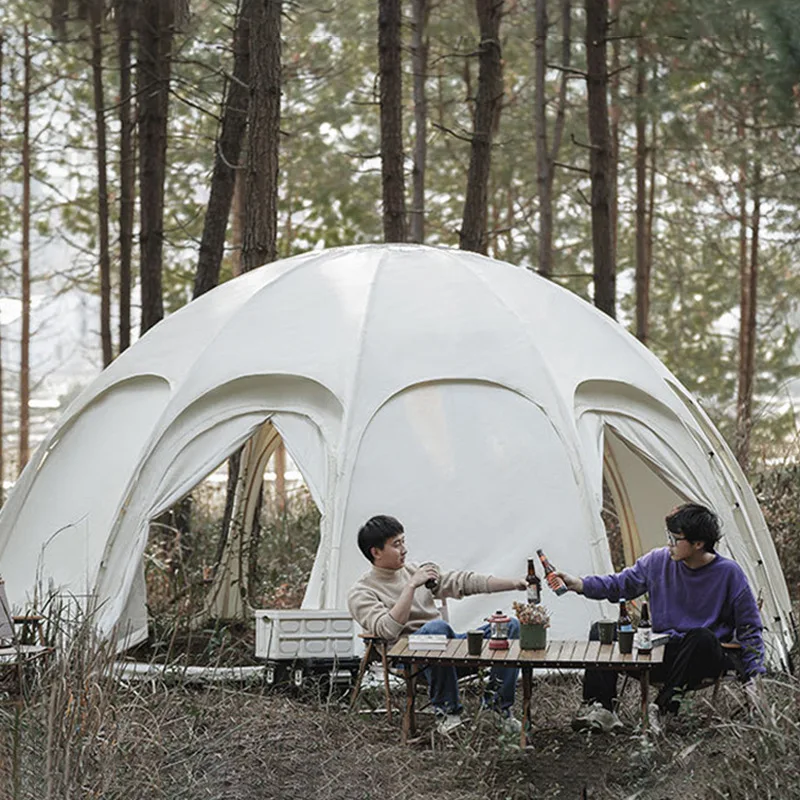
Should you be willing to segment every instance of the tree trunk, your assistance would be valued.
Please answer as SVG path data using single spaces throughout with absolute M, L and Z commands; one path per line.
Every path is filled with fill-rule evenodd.
M 754 166 L 753 183 L 753 208 L 751 222 L 751 237 L 749 257 L 747 247 L 747 224 L 745 172 L 741 171 L 740 207 L 740 314 L 736 452 L 738 462 L 744 471 L 748 471 L 750 459 L 750 437 L 752 426 L 752 406 L 754 390 L 755 366 L 758 272 L 759 266 L 760 211 L 761 201 L 760 185 L 761 177 L 761 166 L 758 161 Z
M 547 109 L 546 86 L 548 20 L 547 11 L 547 0 L 535 0 L 535 38 L 534 42 L 535 62 L 535 97 L 534 110 L 537 164 L 537 187 L 539 210 L 538 271 L 543 277 L 550 278 L 552 274 L 552 246 L 553 224 L 549 153 L 547 139 Z
M 166 169 L 167 137 L 167 122 L 174 20 L 172 0 L 141 0 L 139 8 L 137 78 L 139 142 L 141 321 L 142 335 L 163 318 L 162 270 L 163 244 L 164 188 Z
M 132 0 L 119 0 L 117 10 L 119 78 L 120 170 L 120 212 L 119 225 L 120 245 L 119 290 L 119 353 L 130 347 L 131 314 L 131 280 L 135 199 L 134 125 L 132 119 L 131 49 L 132 45 Z
M 594 274 L 594 304 L 603 311 L 615 319 L 615 270 L 612 251 L 610 190 L 610 151 L 607 94 L 606 37 L 608 18 L 608 0 L 585 0 L 586 23 L 587 77 L 588 103 L 588 123 L 590 146 L 591 209 Z
M 62 42 L 66 40 L 67 32 L 67 23 L 69 15 L 69 0 L 51 0 L 50 6 L 51 16 L 50 20 L 53 33 L 55 38 Z
M 23 94 L 22 189 L 22 238 L 21 261 L 21 293 L 22 297 L 21 316 L 19 416 L 19 447 L 18 470 L 21 473 L 29 457 L 29 427 L 30 377 L 29 364 L 31 299 L 30 294 L 30 224 L 31 207 L 30 111 L 31 91 L 31 61 L 28 22 L 24 26 Z
M 220 537 L 217 544 L 217 550 L 215 560 L 215 570 L 220 566 L 228 540 L 232 531 L 236 487 L 239 479 L 243 447 L 240 447 L 235 453 L 228 458 L 228 472 L 226 488 L 226 499 L 221 526 Z
M 643 344 L 647 343 L 648 337 L 650 280 L 647 238 L 648 233 L 647 218 L 647 142 L 645 101 L 647 88 L 645 55 L 643 41 L 641 36 L 637 41 L 636 88 L 636 150 L 635 165 L 636 187 L 635 238 L 635 256 L 636 260 L 635 275 L 636 297 L 636 336 Z
M 404 163 L 402 137 L 402 91 L 401 68 L 401 0 L 378 0 L 378 43 L 380 86 L 380 119 L 384 241 L 389 242 L 404 242 L 406 238 Z
M 258 0 L 254 3 L 250 34 L 251 72 L 247 137 L 247 175 L 244 230 L 242 254 L 242 267 L 245 272 L 277 258 L 277 211 L 281 84 L 281 0 Z
M 242 273 L 242 252 L 244 228 L 244 216 L 246 183 L 247 179 L 245 169 L 236 169 L 231 215 L 231 271 L 234 278 Z M 241 164 L 246 165 L 247 161 L 246 151 L 240 155 Z
M 478 85 L 464 210 L 460 235 L 460 249 L 486 254 L 488 241 L 487 222 L 487 206 L 489 179 L 491 167 L 491 149 L 494 131 L 498 122 L 503 90 L 501 47 L 499 36 L 500 23 L 503 11 L 503 0 L 475 0 L 480 33 Z
M 655 209 L 658 131 L 658 117 L 654 112 L 651 116 L 651 130 L 649 146 L 649 170 L 650 180 L 648 193 L 646 226 L 647 230 L 645 245 L 646 270 L 648 278 L 648 302 L 647 313 L 649 318 L 650 303 L 649 298 L 649 287 L 652 276 L 653 254 L 653 226 L 655 214 Z M 653 65 L 652 79 L 655 84 L 658 78 L 658 64 Z
M 107 367 L 113 359 L 111 327 L 111 297 L 109 235 L 109 211 L 107 181 L 107 158 L 105 104 L 103 88 L 103 68 L 102 33 L 104 0 L 92 0 L 90 11 L 93 87 L 96 133 L 98 184 L 98 222 L 100 297 L 101 302 L 100 315 L 100 324 L 103 367 Z
M 609 162 L 609 191 L 612 263 L 616 265 L 617 255 L 618 217 L 618 183 L 620 128 L 620 117 L 621 113 L 620 96 L 621 69 L 620 64 L 620 41 L 619 37 L 620 25 L 619 20 L 622 0 L 609 0 L 610 25 L 617 35 L 613 37 L 612 44 L 610 92 L 610 139 Z
M 427 121 L 428 111 L 427 107 L 426 86 L 429 47 L 426 32 L 429 7 L 428 0 L 413 0 L 412 62 L 413 66 L 413 84 L 415 131 L 414 156 L 412 173 L 413 185 L 413 198 L 410 216 L 410 241 L 423 244 L 425 235 L 424 227 L 425 211 L 425 177 L 427 153 Z
M 276 478 L 275 479 L 275 489 L 277 510 L 282 514 L 286 511 L 286 484 L 285 480 L 286 468 L 286 451 L 282 440 L 277 446 L 275 452 L 274 465 Z
M 250 73 L 249 28 L 254 0 L 243 0 L 237 20 L 233 45 L 234 55 L 233 74 L 227 85 L 213 171 L 209 198 L 201 241 L 194 287 L 194 298 L 199 296 L 218 284 L 228 223 L 247 121 Z
M 536 0 L 535 24 L 535 110 L 537 157 L 537 187 L 539 210 L 538 273 L 547 278 L 552 277 L 553 199 L 552 191 L 556 163 L 564 131 L 568 71 L 571 60 L 571 0 L 561 0 L 562 62 L 564 69 L 561 77 L 552 142 L 549 150 L 547 140 L 547 109 L 546 86 L 547 52 L 546 44 L 548 27 L 547 0 Z
M 5 455 L 4 444 L 5 422 L 4 414 L 3 371 L 2 346 L 2 325 L 0 322 L 0 507 L 2 507 L 4 499 Z M 0 131 L 2 131 L 2 111 L 3 85 L 3 61 L 5 38 L 0 32 Z M 3 141 L 2 136 L 0 136 L 0 163 L 2 163 L 2 149 Z

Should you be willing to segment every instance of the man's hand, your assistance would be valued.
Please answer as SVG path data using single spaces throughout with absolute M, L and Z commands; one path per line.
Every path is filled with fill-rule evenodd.
M 583 580 L 579 577 L 573 576 L 569 574 L 561 572 L 555 573 L 563 580 L 568 590 L 581 594 L 583 593 Z
M 409 580 L 409 584 L 415 589 L 423 585 L 429 580 L 439 581 L 439 571 L 435 564 L 427 563 L 419 567 L 413 574 Z

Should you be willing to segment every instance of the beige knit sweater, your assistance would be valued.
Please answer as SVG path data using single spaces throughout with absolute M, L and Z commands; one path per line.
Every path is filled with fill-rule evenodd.
M 348 607 L 352 616 L 367 633 L 380 636 L 392 642 L 401 636 L 415 631 L 427 622 L 441 617 L 433 598 L 461 598 L 469 595 L 487 593 L 489 577 L 468 571 L 440 572 L 439 587 L 435 595 L 423 585 L 415 590 L 408 622 L 404 624 L 398 622 L 388 613 L 399 599 L 400 595 L 419 565 L 406 563 L 400 570 L 391 570 L 374 567 L 362 575 L 348 593 Z

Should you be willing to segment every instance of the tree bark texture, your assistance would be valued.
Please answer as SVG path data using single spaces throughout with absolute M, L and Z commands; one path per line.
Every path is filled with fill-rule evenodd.
M 562 51 L 561 62 L 563 67 L 557 100 L 552 140 L 548 146 L 547 122 L 546 72 L 547 68 L 547 31 L 549 27 L 547 11 L 547 0 L 536 0 L 535 21 L 535 113 L 537 160 L 537 189 L 539 210 L 538 273 L 549 279 L 553 272 L 553 190 L 556 164 L 563 136 L 567 94 L 567 82 L 571 60 L 571 0 L 561 0 Z
M 163 226 L 167 144 L 167 122 L 171 65 L 171 56 L 174 22 L 172 0 L 141 0 L 139 7 L 138 26 L 137 94 L 138 98 L 140 217 L 141 334 L 163 319 L 162 267 L 164 234 Z
M 66 40 L 67 32 L 67 22 L 69 15 L 69 0 L 51 0 L 50 5 L 51 18 L 50 19 L 52 30 L 55 38 L 61 41 Z
M 109 366 L 113 358 L 111 327 L 111 296 L 109 234 L 109 208 L 107 182 L 107 158 L 105 104 L 103 88 L 103 63 L 102 30 L 104 10 L 104 0 L 91 0 L 90 17 L 92 60 L 93 92 L 96 134 L 98 187 L 97 191 L 99 259 L 100 307 L 100 325 L 103 367 Z
M 245 209 L 245 224 L 242 249 L 242 268 L 245 272 L 277 258 L 277 212 L 281 85 L 281 0 L 257 0 L 253 5 L 250 33 L 250 59 L 251 75 L 249 97 L 247 139 L 247 175 Z
M 760 185 L 761 179 L 761 165 L 757 162 L 753 168 L 752 215 L 750 222 L 751 236 L 749 252 L 747 246 L 747 196 L 746 185 L 740 189 L 740 316 L 736 451 L 737 460 L 744 471 L 748 471 L 750 459 L 750 437 L 752 426 L 752 411 L 755 377 L 755 358 L 757 326 L 757 297 L 759 262 L 760 215 L 761 203 Z M 742 183 L 746 179 L 742 171 Z
M 247 124 L 250 74 L 250 18 L 255 0 L 243 0 L 236 24 L 233 45 L 234 56 L 233 73 L 227 84 L 211 182 L 210 192 L 200 246 L 193 296 L 197 297 L 217 285 L 223 256 L 226 234 L 242 149 Z
M 412 43 L 413 85 L 415 129 L 414 155 L 412 172 L 413 188 L 412 208 L 410 215 L 410 241 L 423 244 L 425 236 L 424 224 L 425 214 L 425 178 L 427 155 L 427 126 L 428 110 L 426 90 L 429 44 L 427 36 L 427 24 L 429 8 L 428 0 L 413 0 L 413 22 Z
M 236 170 L 231 215 L 231 271 L 234 278 L 242 273 L 242 250 L 244 231 L 244 216 L 246 185 L 247 177 L 243 169 Z M 246 153 L 241 153 L 241 163 L 246 165 L 247 161 Z
M 643 41 L 640 37 L 637 43 L 636 85 L 636 145 L 635 168 L 636 193 L 635 228 L 635 261 L 636 313 L 636 336 L 643 344 L 647 344 L 649 329 L 650 277 L 647 213 L 647 117 L 645 106 L 647 87 L 646 64 Z
M 3 371 L 2 346 L 2 327 L 0 324 L 0 508 L 4 502 L 5 453 L 4 444 L 5 420 L 4 414 Z M 0 130 L 2 130 L 2 109 L 3 87 L 3 58 L 5 47 L 5 39 L 2 33 L 0 33 Z M 2 163 L 2 152 L 3 140 L 0 135 L 0 163 Z
M 22 299 L 21 312 L 20 370 L 19 387 L 19 440 L 18 471 L 21 473 L 29 457 L 29 429 L 30 373 L 29 364 L 31 296 L 30 289 L 30 223 L 31 207 L 30 111 L 31 93 L 31 61 L 28 22 L 24 24 L 23 42 L 24 51 L 23 62 L 23 114 L 22 169 L 23 176 L 22 203 L 21 292 Z
M 608 0 L 585 0 L 586 24 L 588 123 L 590 146 L 591 206 L 594 276 L 594 304 L 610 316 L 615 319 L 615 269 L 612 250 L 610 179 L 610 143 L 607 95 L 608 76 L 607 72 L 606 39 L 608 20 Z
M 613 30 L 616 34 L 612 40 L 610 91 L 610 133 L 609 178 L 610 215 L 612 263 L 616 264 L 617 256 L 618 219 L 619 212 L 618 185 L 620 134 L 620 121 L 621 110 L 620 99 L 621 77 L 620 40 L 620 17 L 622 0 L 609 0 L 609 30 Z
M 547 0 L 535 0 L 535 30 L 534 49 L 535 59 L 535 128 L 537 167 L 537 188 L 539 207 L 538 273 L 544 277 L 550 278 L 552 271 L 552 234 L 553 225 L 550 171 L 551 167 L 549 157 L 547 137 L 547 108 L 546 85 L 548 20 L 547 7 Z
M 119 234 L 120 239 L 119 288 L 119 353 L 130 347 L 131 313 L 131 284 L 135 198 L 135 167 L 133 105 L 131 71 L 131 55 L 133 36 L 132 0 L 119 0 L 117 8 L 118 58 L 120 75 L 119 80 L 120 100 L 118 110 L 120 129 L 120 150 L 119 161 L 120 183 Z
M 491 150 L 494 131 L 498 122 L 503 92 L 502 56 L 499 32 L 503 9 L 503 0 L 475 0 L 480 34 L 478 87 L 477 91 L 470 161 L 468 172 L 465 203 L 460 236 L 460 249 L 486 254 L 488 245 L 487 214 L 488 191 L 491 168 Z
M 380 120 L 384 241 L 389 242 L 406 242 L 404 159 L 402 137 L 402 86 L 401 63 L 401 0 L 378 0 L 378 45 L 380 88 Z

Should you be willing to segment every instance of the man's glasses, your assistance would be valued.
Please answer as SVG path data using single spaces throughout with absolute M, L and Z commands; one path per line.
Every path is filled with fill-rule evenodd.
M 671 546 L 675 546 L 681 541 L 685 541 L 686 537 L 677 535 L 668 530 L 667 529 L 666 533 L 668 541 Z

